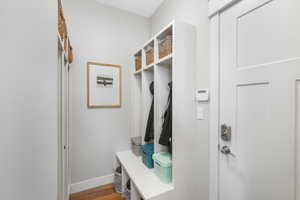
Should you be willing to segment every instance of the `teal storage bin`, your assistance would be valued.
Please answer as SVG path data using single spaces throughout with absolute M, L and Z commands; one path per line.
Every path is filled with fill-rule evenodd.
M 142 159 L 144 164 L 150 169 L 154 168 L 154 162 L 152 157 L 154 153 L 154 144 L 146 144 L 142 146 Z
M 162 182 L 168 184 L 172 182 L 172 157 L 170 153 L 168 152 L 161 152 L 153 155 L 154 165 L 154 170 L 155 174 L 159 177 Z

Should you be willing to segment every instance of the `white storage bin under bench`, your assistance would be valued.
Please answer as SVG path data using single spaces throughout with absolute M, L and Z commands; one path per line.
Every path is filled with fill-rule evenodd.
M 153 169 L 149 169 L 142 163 L 141 158 L 136 156 L 130 151 L 120 152 L 116 153 L 117 159 L 120 164 L 121 164 L 122 168 L 126 173 L 121 174 L 127 174 L 133 183 L 130 187 L 138 194 L 133 194 L 131 198 L 132 200 L 139 199 L 134 196 L 139 196 L 145 200 L 152 200 L 173 190 L 174 188 L 172 184 L 166 184 L 162 183 L 160 179 L 156 176 Z

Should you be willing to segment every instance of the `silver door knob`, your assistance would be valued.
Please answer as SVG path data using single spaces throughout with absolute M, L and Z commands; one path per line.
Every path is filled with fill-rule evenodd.
M 220 153 L 223 153 L 225 155 L 230 155 L 235 158 L 237 157 L 232 153 L 231 149 L 227 146 L 223 146 L 220 151 L 222 152 Z

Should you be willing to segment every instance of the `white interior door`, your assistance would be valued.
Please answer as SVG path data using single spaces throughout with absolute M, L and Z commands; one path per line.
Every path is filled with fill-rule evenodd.
M 300 122 L 299 118 L 300 102 L 300 8 L 300 0 L 243 0 L 220 13 L 220 122 L 228 127 L 224 129 L 224 137 L 219 138 L 220 147 L 219 164 L 219 200 L 300 200 L 299 189 L 299 152 L 299 130 Z

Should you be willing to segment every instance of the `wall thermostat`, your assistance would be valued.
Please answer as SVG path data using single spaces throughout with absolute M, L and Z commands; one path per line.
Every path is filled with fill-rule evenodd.
M 209 90 L 207 89 L 200 89 L 196 91 L 196 101 L 202 102 L 206 102 L 209 101 Z

